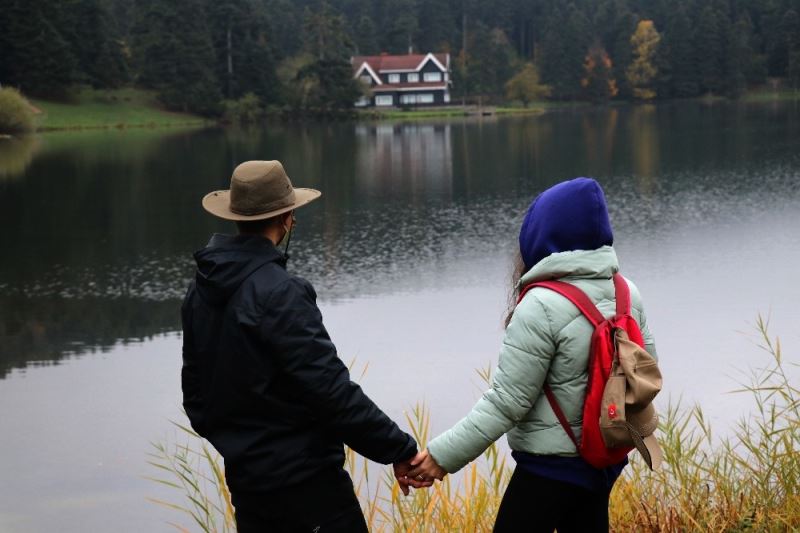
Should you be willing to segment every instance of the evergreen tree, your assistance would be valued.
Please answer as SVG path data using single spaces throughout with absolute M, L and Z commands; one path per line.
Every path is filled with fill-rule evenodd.
M 353 79 L 352 67 L 350 63 L 350 55 L 355 48 L 345 30 L 345 24 L 343 16 L 335 13 L 327 2 L 322 2 L 317 10 L 306 9 L 304 26 L 306 42 L 305 48 L 308 59 L 303 61 L 293 81 L 294 85 L 302 95 L 302 107 L 326 110 L 347 109 L 352 107 L 362 91 L 357 81 Z
M 682 98 L 695 96 L 699 94 L 700 88 L 697 58 L 693 49 L 693 38 L 688 14 L 683 7 L 679 6 L 669 18 L 669 24 L 663 42 L 663 49 L 669 54 L 666 58 L 662 58 L 659 64 L 661 72 L 671 71 L 671 75 L 669 80 L 668 91 L 658 91 L 664 96 L 671 96 Z
M 795 89 L 800 88 L 800 15 L 794 9 L 790 9 L 785 13 L 781 24 L 784 36 L 787 55 L 787 67 L 786 72 L 789 85 Z
M 503 95 L 506 82 L 511 78 L 514 72 L 515 53 L 505 33 L 498 28 L 491 30 L 479 23 L 471 34 L 469 47 L 472 51 L 467 57 L 467 83 L 472 95 L 487 96 L 491 99 Z
M 225 96 L 230 99 L 237 99 L 248 93 L 256 94 L 264 103 L 276 103 L 280 91 L 275 71 L 276 67 L 272 50 L 267 37 L 271 32 L 268 18 L 262 7 L 251 0 L 209 0 L 206 7 L 210 26 L 210 32 L 215 53 L 215 73 Z
M 140 0 L 137 4 L 137 19 L 132 31 L 134 59 L 139 73 L 139 84 L 157 90 L 160 100 L 170 109 L 209 115 L 217 114 L 220 110 L 221 92 L 214 72 L 215 56 L 201 0 L 179 0 L 169 3 L 158 0 Z
M 725 48 L 725 15 L 708 4 L 700 13 L 695 34 L 694 49 L 700 74 L 701 86 L 703 91 L 713 93 L 722 93 L 724 88 L 725 64 L 724 58 Z
M 654 60 L 661 37 L 660 36 L 651 20 L 641 20 L 638 25 L 635 33 L 631 36 L 630 41 L 634 56 L 634 60 L 626 72 L 626 77 L 635 98 L 643 100 L 650 100 L 656 97 L 656 92 L 653 87 L 658 73 Z
M 553 96 L 558 99 L 572 99 L 577 97 L 581 91 L 585 56 L 588 46 L 589 24 L 587 18 L 571 3 L 566 13 L 562 14 L 557 7 L 553 18 L 548 21 L 549 28 L 545 33 L 541 46 L 541 59 L 542 76 L 545 82 L 553 87 Z
M 380 53 L 378 42 L 378 31 L 371 17 L 366 14 L 362 14 L 358 20 L 354 33 L 354 41 L 356 52 L 361 55 L 375 55 Z
M 71 51 L 76 57 L 76 73 L 78 81 L 89 84 L 96 88 L 106 88 L 117 87 L 129 81 L 128 68 L 119 37 L 114 33 L 115 25 L 107 8 L 98 0 L 61 0 L 57 24 Z
M 45 0 L 6 0 L 0 24 L 0 31 L 3 55 L 0 59 L 2 78 L 0 82 L 15 86 L 28 95 L 51 97 L 63 97 L 76 77 L 77 63 L 74 55 L 55 22 L 61 19 L 60 5 L 50 3 Z
M 724 83 L 724 90 L 727 95 L 734 98 L 738 97 L 743 93 L 746 88 L 746 81 L 745 70 L 751 59 L 752 52 L 749 48 L 748 36 L 743 30 L 744 28 L 739 24 L 730 24 L 729 20 L 725 27 L 726 39 L 724 57 L 725 74 Z
M 383 35 L 383 43 L 385 50 L 391 53 L 400 54 L 406 53 L 411 49 L 415 48 L 415 37 L 418 31 L 417 4 L 416 0 L 386 0 L 383 22 L 381 28 Z

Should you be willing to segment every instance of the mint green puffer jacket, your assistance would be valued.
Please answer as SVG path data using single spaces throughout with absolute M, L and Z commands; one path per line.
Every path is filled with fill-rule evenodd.
M 452 474 L 476 458 L 493 442 L 506 433 L 511 450 L 543 455 L 577 456 L 577 450 L 559 423 L 543 392 L 545 381 L 550 385 L 577 437 L 581 434 L 583 401 L 588 378 L 587 370 L 590 345 L 593 328 L 573 304 L 561 295 L 544 288 L 536 288 L 528 292 L 516 308 L 506 332 L 492 384 L 468 415 L 453 427 L 430 442 L 427 449 L 439 465 Z M 596 250 L 563 252 L 550 255 L 538 263 L 521 278 L 520 285 L 524 286 L 536 281 L 557 279 L 574 284 L 588 295 L 607 318 L 615 313 L 615 298 L 612 277 L 619 269 L 617 257 L 612 247 L 605 246 Z M 629 281 L 633 316 L 640 326 L 647 351 L 655 356 L 654 340 L 649 330 L 638 289 Z

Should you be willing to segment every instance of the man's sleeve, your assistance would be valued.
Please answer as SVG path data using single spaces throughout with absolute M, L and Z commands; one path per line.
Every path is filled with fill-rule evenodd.
M 316 304 L 316 296 L 309 283 L 297 278 L 292 278 L 273 290 L 265 306 L 260 326 L 261 338 L 291 384 L 299 391 L 307 404 L 334 429 L 346 444 L 362 455 L 374 461 L 385 464 L 403 461 L 413 456 L 418 451 L 414 439 L 398 427 L 351 379 L 347 368 L 337 355 L 336 349 L 323 325 L 321 313 Z
M 202 373 L 197 353 L 194 347 L 191 326 L 191 295 L 194 290 L 190 287 L 181 309 L 183 332 L 181 384 L 182 382 L 183 406 L 192 427 L 198 434 L 203 435 L 203 418 Z

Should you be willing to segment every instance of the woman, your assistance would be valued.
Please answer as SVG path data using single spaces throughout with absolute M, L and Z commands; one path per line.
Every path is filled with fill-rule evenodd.
M 597 470 L 582 459 L 542 393 L 545 382 L 551 387 L 575 434 L 580 439 L 583 403 L 587 384 L 587 367 L 593 327 L 569 300 L 543 287 L 528 291 L 509 316 L 498 364 L 491 387 L 462 421 L 430 442 L 428 448 L 415 459 L 416 468 L 409 472 L 409 479 L 441 479 L 447 473 L 454 473 L 483 453 L 488 446 L 506 432 L 517 466 L 502 500 L 494 531 L 588 532 L 608 530 L 608 499 L 611 488 L 627 462 Z M 570 283 L 584 291 L 607 318 L 615 314 L 615 291 L 612 277 L 619 269 L 603 189 L 593 179 L 579 178 L 553 186 L 537 197 L 528 210 L 520 231 L 520 267 L 515 275 L 515 295 L 532 282 L 557 279 Z M 637 288 L 629 281 L 633 316 L 640 327 L 647 352 L 656 354 Z

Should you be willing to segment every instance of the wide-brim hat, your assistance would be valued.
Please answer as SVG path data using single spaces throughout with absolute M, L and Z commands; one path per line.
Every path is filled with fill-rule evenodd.
M 214 191 L 206 195 L 202 201 L 203 208 L 213 215 L 226 220 L 237 221 L 251 221 L 267 219 L 296 209 L 318 199 L 321 195 L 320 191 L 308 188 L 294 188 L 280 161 L 247 161 L 236 167 L 231 178 L 230 189 Z

